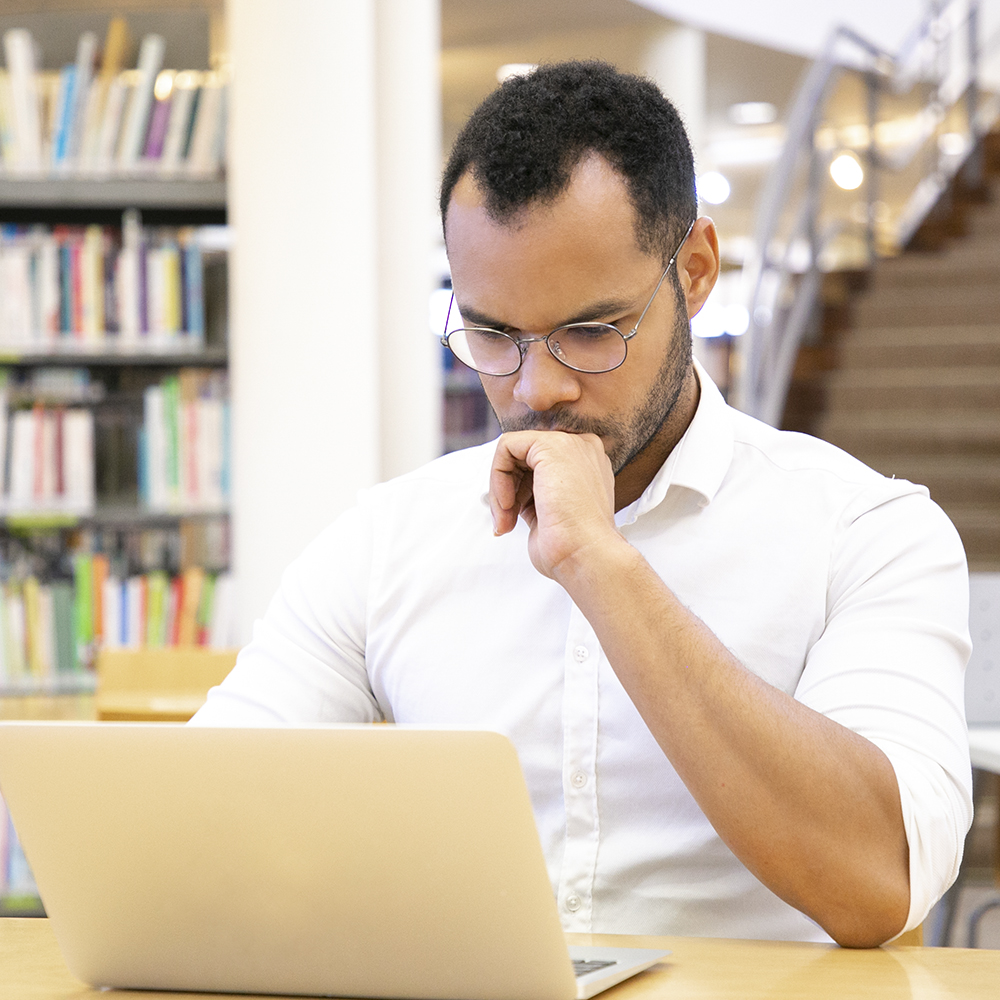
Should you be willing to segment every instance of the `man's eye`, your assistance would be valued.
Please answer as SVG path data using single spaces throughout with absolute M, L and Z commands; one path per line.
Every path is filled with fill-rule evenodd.
M 605 324 L 600 324 L 571 326 L 562 332 L 570 335 L 574 338 L 581 341 L 586 340 L 598 340 L 616 335 L 617 331 L 609 325 Z
M 484 342 L 489 341 L 494 341 L 508 340 L 512 339 L 510 336 L 499 331 L 488 328 L 477 328 L 468 332 L 474 337 Z

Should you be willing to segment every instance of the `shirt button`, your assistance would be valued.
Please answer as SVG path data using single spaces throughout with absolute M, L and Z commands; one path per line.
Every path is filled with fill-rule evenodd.
M 589 655 L 589 650 L 584 645 L 577 645 L 574 650 L 574 657 L 577 662 L 581 663 L 588 659 Z
M 583 771 L 577 770 L 571 776 L 571 783 L 574 788 L 583 788 L 587 783 L 588 779 L 587 775 Z
M 575 912 L 579 910 L 582 904 L 581 898 L 576 895 L 569 895 L 565 901 L 565 908 L 571 912 Z

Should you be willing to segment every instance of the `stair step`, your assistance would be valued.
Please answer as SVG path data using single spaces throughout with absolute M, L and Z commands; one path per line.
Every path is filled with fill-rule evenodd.
M 970 216 L 968 226 L 968 238 L 973 239 L 977 237 L 995 236 L 1000 234 L 1000 214 L 996 211 L 995 206 L 981 212 L 975 212 Z
M 901 455 L 859 456 L 860 459 L 884 475 L 906 480 L 926 486 L 929 490 L 932 498 L 944 506 L 949 503 L 984 505 L 994 505 L 1000 519 L 1000 457 L 976 458 L 965 456 L 929 456 Z
M 852 345 L 860 343 L 905 349 L 929 347 L 944 344 L 959 347 L 975 347 L 1000 343 L 1000 323 L 968 324 L 955 324 L 856 327 L 845 335 L 843 343 Z
M 950 502 L 940 504 L 954 524 L 960 535 L 967 554 L 970 569 L 974 571 L 1000 571 L 1000 506 Z
M 1000 411 L 989 413 L 959 410 L 931 412 L 901 409 L 885 411 L 858 411 L 830 413 L 821 420 L 818 428 L 819 436 L 854 455 L 882 456 L 895 454 L 947 454 L 994 455 L 1000 458 Z
M 852 369 L 832 372 L 828 380 L 828 413 L 845 410 L 939 409 L 978 408 L 991 412 L 1000 411 L 1000 366 L 966 366 L 936 369 L 914 367 L 861 370 Z
M 1000 311 L 1000 289 L 994 300 L 980 301 L 972 300 L 952 302 L 945 300 L 935 300 L 931 295 L 926 302 L 919 299 L 900 302 L 872 301 L 860 303 L 856 309 L 855 320 L 857 327 L 874 326 L 910 326 L 922 324 L 941 325 L 956 323 L 964 325 L 983 324 L 995 321 Z
M 966 234 L 947 238 L 939 251 L 908 251 L 877 264 L 863 293 L 852 296 L 851 327 L 839 340 L 834 357 L 838 367 L 813 385 L 811 399 L 825 401 L 825 411 L 816 424 L 819 434 L 881 472 L 924 484 L 956 525 L 973 569 L 1000 571 L 1000 182 L 993 184 L 993 200 L 969 207 L 963 214 Z M 942 233 L 959 231 L 946 222 L 938 226 Z
M 1000 249 L 996 244 L 995 238 L 991 238 L 987 246 L 970 248 L 963 245 L 961 254 L 954 251 L 930 254 L 905 254 L 899 257 L 879 262 L 871 277 L 870 290 L 875 291 L 926 285 L 938 287 L 973 286 L 986 282 L 1000 281 Z
M 911 367 L 940 367 L 953 365 L 968 366 L 1000 366 L 1000 337 L 979 342 L 945 341 L 905 345 L 881 342 L 873 342 L 860 335 L 845 342 L 841 350 L 840 361 L 842 369 L 858 368 L 897 368 L 901 364 Z
M 975 283 L 967 287 L 956 287 L 949 285 L 942 287 L 921 285 L 909 288 L 890 288 L 868 291 L 859 296 L 858 308 L 865 306 L 896 307 L 911 305 L 935 305 L 946 304 L 957 307 L 971 303 L 1000 304 L 1000 283 L 985 284 Z
M 1000 411 L 1000 368 L 993 366 L 962 367 L 930 369 L 918 367 L 844 370 L 831 373 L 828 382 L 828 408 L 831 413 L 846 409 L 855 410 L 930 409 L 979 408 L 989 411 Z

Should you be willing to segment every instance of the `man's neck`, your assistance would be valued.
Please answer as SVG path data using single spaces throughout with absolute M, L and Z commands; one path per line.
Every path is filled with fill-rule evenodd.
M 700 385 L 693 366 L 689 370 L 678 397 L 667 418 L 643 449 L 615 476 L 615 511 L 619 511 L 630 505 L 642 495 L 685 432 L 694 416 L 700 399 Z

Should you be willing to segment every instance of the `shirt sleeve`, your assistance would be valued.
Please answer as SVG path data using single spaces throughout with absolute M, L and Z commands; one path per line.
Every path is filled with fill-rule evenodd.
M 224 682 L 210 691 L 205 704 L 189 724 L 207 726 L 263 726 L 374 722 L 382 716 L 369 682 L 365 662 L 367 592 L 371 560 L 370 518 L 363 508 L 354 508 L 340 517 L 304 550 L 301 556 L 288 567 L 263 619 L 255 623 L 252 641 L 239 654 L 236 665 Z
M 810 652 L 796 692 L 798 700 L 875 743 L 889 759 L 897 779 L 909 852 L 910 908 L 904 931 L 920 925 L 933 905 L 956 879 L 972 814 L 971 771 L 964 703 L 964 671 L 971 649 L 968 628 L 968 576 L 964 551 L 956 530 L 940 509 L 922 492 L 915 491 L 846 515 L 837 536 L 832 553 L 826 627 Z

